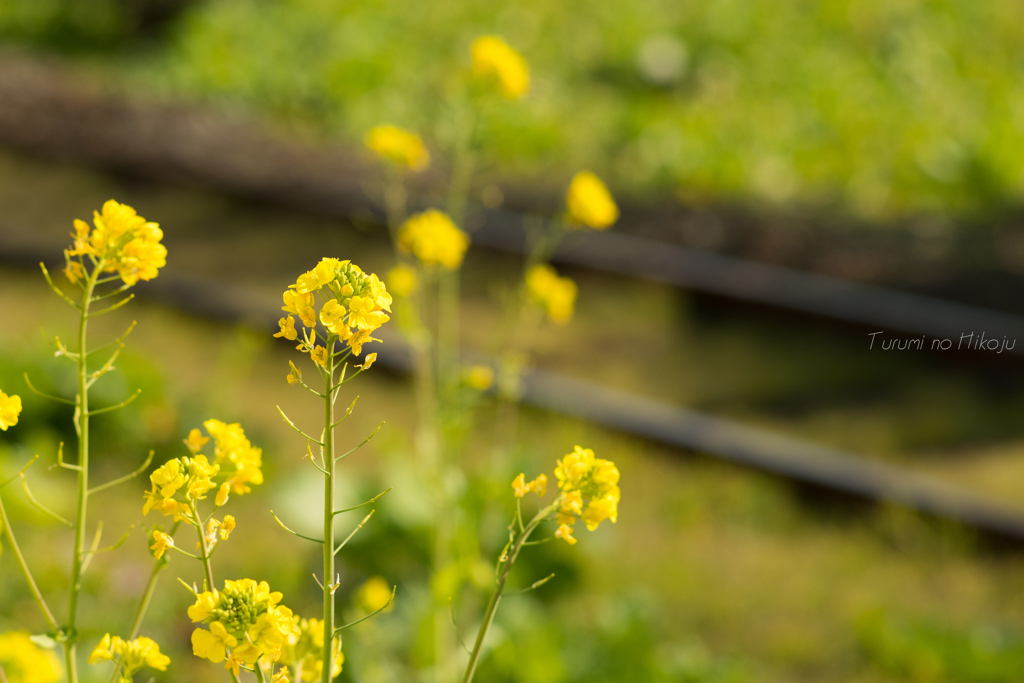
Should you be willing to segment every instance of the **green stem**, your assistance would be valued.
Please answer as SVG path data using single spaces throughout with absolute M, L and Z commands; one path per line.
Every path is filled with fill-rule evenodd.
M 196 528 L 199 536 L 200 558 L 204 566 L 206 583 L 207 582 L 207 591 L 212 591 L 215 587 L 212 570 L 212 565 L 204 531 L 202 520 L 198 513 L 197 504 L 196 500 L 191 502 L 191 509 L 193 518 L 196 522 Z
M 559 497 L 552 504 L 538 512 L 522 532 L 516 537 L 501 566 L 494 590 L 486 608 L 483 619 L 476 638 L 465 673 L 462 679 L 462 683 L 470 683 L 473 679 L 482 651 L 482 647 L 495 616 L 508 576 L 517 557 L 523 545 L 538 525 L 554 511 L 560 503 Z M 514 521 L 510 528 L 515 533 L 516 525 Z
M 78 500 L 74 550 L 72 565 L 69 604 L 64 646 L 65 661 L 69 683 L 78 683 L 76 652 L 77 633 L 76 624 L 78 601 L 82 579 L 82 560 L 86 541 L 87 511 L 89 492 L 89 435 L 87 347 L 87 333 L 88 313 L 98 275 L 102 269 L 102 261 L 95 265 L 92 275 L 86 280 L 80 313 L 78 340 L 78 391 L 76 412 L 78 439 Z
M 59 628 L 56 620 L 45 601 L 33 577 L 26 561 L 15 538 L 1 498 L 0 499 L 0 525 L 13 552 L 30 590 L 38 606 L 51 629 L 56 632 Z
M 334 359 L 329 356 L 326 368 L 324 399 L 324 433 L 323 450 L 325 471 L 323 547 L 323 623 L 324 633 L 322 683 L 331 683 L 333 644 L 335 636 L 335 608 L 332 584 L 335 570 L 334 559 L 334 480 L 336 465 L 334 457 L 334 404 L 331 390 L 335 368 Z M 328 341 L 328 350 L 333 351 L 334 342 Z

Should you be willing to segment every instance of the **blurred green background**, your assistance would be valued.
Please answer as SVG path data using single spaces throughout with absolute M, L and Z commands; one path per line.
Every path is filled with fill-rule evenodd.
M 744 3 L 736 0 L 601 2 L 333 2 L 329 0 L 0 0 L 0 34 L 8 51 L 63 65 L 117 96 L 243 116 L 310 145 L 358 145 L 366 128 L 384 120 L 422 130 L 443 167 L 445 97 L 457 89 L 473 36 L 499 32 L 530 61 L 535 85 L 528 98 L 491 113 L 484 122 L 482 180 L 561 191 L 568 175 L 585 165 L 607 179 L 617 197 L 637 207 L 674 206 L 714 211 L 737 204 L 771 217 L 782 211 L 810 212 L 823 232 L 834 215 L 852 218 L 869 234 L 927 215 L 964 229 L 1014 213 L 1023 188 L 1024 8 L 1016 2 L 913 1 Z M 546 548 L 521 567 L 522 581 L 556 571 L 559 577 L 536 594 L 506 602 L 481 680 L 526 682 L 683 681 L 1015 681 L 1024 665 L 1024 555 L 963 528 L 898 509 L 829 498 L 786 481 L 539 411 L 526 411 L 513 457 L 526 473 L 546 470 L 575 443 L 588 444 L 623 470 L 622 515 L 572 548 Z M 657 284 L 577 268 L 581 297 L 574 322 L 537 338 L 537 366 L 904 466 L 1018 506 L 1024 473 L 1023 388 L 1012 361 L 995 366 L 927 357 L 868 355 L 859 332 L 717 301 Z M 104 322 L 102 336 L 139 319 L 119 375 L 97 388 L 100 401 L 114 400 L 141 386 L 145 395 L 125 412 L 96 421 L 102 473 L 117 477 L 156 448 L 158 461 L 183 454 L 179 439 L 208 416 L 241 423 L 264 453 L 268 483 L 233 510 L 240 526 L 218 559 L 220 576 L 262 574 L 298 613 L 316 610 L 315 555 L 272 523 L 268 509 L 314 525 L 304 501 L 319 484 L 273 406 L 299 414 L 310 407 L 284 381 L 290 352 L 255 321 L 240 326 L 199 319 L 144 300 Z M 4 151 L 0 153 L 0 231 L 58 260 L 72 222 L 114 196 L 165 227 L 170 268 L 242 291 L 242 307 L 272 307 L 284 286 L 325 254 L 342 256 L 383 274 L 393 261 L 382 232 L 360 220 L 343 221 Z M 354 445 L 383 418 L 387 429 L 353 459 L 342 502 L 360 502 L 384 487 L 395 486 L 344 559 L 342 592 L 351 597 L 366 578 L 380 574 L 399 585 L 397 609 L 346 633 L 344 681 L 406 681 L 424 628 L 410 620 L 425 599 L 414 576 L 425 556 L 424 491 L 401 467 L 412 440 L 413 400 L 406 378 L 383 369 L 366 376 L 349 432 Z M 47 468 L 60 441 L 73 442 L 69 412 L 38 401 L 23 386 L 24 370 L 45 390 L 70 392 L 69 375 L 46 346 L 54 334 L 67 335 L 71 317 L 35 272 L 0 269 L 0 388 L 26 400 L 21 424 L 0 436 L 0 475 L 39 452 L 32 479 L 37 496 L 55 502 L 71 494 L 71 479 Z M 125 548 L 97 559 L 87 580 L 86 641 L 127 628 L 150 561 L 137 528 Z M 179 555 L 164 576 L 144 633 L 156 637 L 175 664 L 161 680 L 221 680 L 218 668 L 190 656 L 185 592 L 173 578 L 197 579 L 198 568 Z M 516 258 L 474 249 L 465 266 L 463 344 L 484 349 L 502 286 L 519 272 Z M 58 599 L 72 539 L 7 489 L 4 498 L 44 585 Z M 8 552 L 0 556 L 0 629 L 44 630 Z M 108 493 L 95 507 L 113 539 L 140 521 L 142 482 Z M 500 546 L 501 519 L 483 547 Z M 486 400 L 475 409 L 487 420 L 495 407 Z

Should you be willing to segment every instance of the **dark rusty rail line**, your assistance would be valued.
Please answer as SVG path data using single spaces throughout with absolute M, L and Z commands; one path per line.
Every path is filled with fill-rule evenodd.
M 687 409 L 553 373 L 534 371 L 524 378 L 523 404 L 577 418 L 648 440 L 707 455 L 805 484 L 871 501 L 895 503 L 935 517 L 951 520 L 1016 545 L 1024 543 L 1024 510 L 1015 509 L 968 490 L 911 471 Z M 169 268 L 163 270 L 160 278 L 139 286 L 138 295 L 198 316 L 226 323 L 240 323 L 276 329 L 277 307 L 247 305 L 246 298 L 232 286 L 201 277 L 185 275 Z M 401 373 L 409 371 L 409 358 L 400 340 L 392 337 L 379 349 L 379 364 Z M 0 234 L 0 265 L 34 268 L 40 260 L 40 254 L 4 245 Z

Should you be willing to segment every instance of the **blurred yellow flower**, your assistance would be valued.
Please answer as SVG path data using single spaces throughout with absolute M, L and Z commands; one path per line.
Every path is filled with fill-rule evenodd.
M 474 76 L 481 80 L 496 82 L 499 90 L 507 99 L 518 99 L 526 94 L 530 86 L 529 66 L 523 57 L 498 36 L 489 35 L 476 38 L 471 45 L 471 50 Z
M 534 480 L 527 483 L 525 480 L 525 474 L 521 473 L 512 481 L 515 498 L 521 498 L 530 492 L 536 492 L 538 496 L 545 496 L 547 489 L 547 475 L 541 474 Z
M 174 547 L 174 542 L 172 537 L 167 534 L 160 531 L 154 531 L 153 534 L 154 544 L 149 548 L 154 551 L 155 558 L 160 559 L 165 553 L 168 548 Z
M 542 307 L 553 322 L 560 324 L 565 324 L 571 319 L 578 291 L 577 285 L 570 278 L 558 276 L 554 268 L 546 264 L 538 264 L 530 269 L 526 277 L 527 290 L 530 298 Z
M 215 505 L 218 507 L 225 505 L 229 499 L 230 489 L 230 482 L 223 482 L 221 485 L 215 498 Z
M 574 545 L 577 543 L 577 539 L 573 535 L 573 527 L 564 523 L 558 526 L 555 533 L 555 537 L 563 539 L 570 545 Z
M 610 519 L 614 524 L 617 520 L 617 509 L 621 494 L 618 485 L 619 471 L 613 462 L 595 457 L 594 452 L 576 445 L 573 453 L 568 454 L 558 461 L 555 472 L 562 495 L 557 516 L 560 531 L 564 527 L 570 530 L 576 519 L 581 518 L 589 530 L 594 531 L 604 519 Z M 569 537 L 556 533 L 557 537 L 570 541 Z
M 370 613 L 381 608 L 391 600 L 393 591 L 391 586 L 383 577 L 375 576 L 368 579 L 358 590 L 355 597 L 355 605 L 365 613 Z M 382 611 L 388 612 L 392 610 L 394 606 L 393 602 Z
M 226 515 L 219 528 L 219 533 L 222 540 L 227 540 L 231 532 L 236 528 L 236 519 L 231 515 Z
M 75 231 L 71 235 L 74 239 L 73 248 L 67 252 L 68 257 L 88 255 L 96 259 L 102 272 L 116 272 L 126 285 L 134 285 L 140 280 L 150 280 L 156 277 L 159 269 L 166 265 L 167 249 L 160 243 L 163 234 L 157 223 L 147 221 L 136 213 L 134 208 L 109 199 L 102 207 L 102 213 L 94 211 L 93 228 L 81 220 L 74 220 Z M 69 265 L 69 277 L 81 275 L 82 271 Z
M 88 660 L 89 665 L 117 659 L 122 666 L 121 675 L 121 681 L 131 681 L 134 674 L 144 667 L 147 667 L 164 672 L 171 661 L 168 656 L 161 654 L 158 643 L 147 637 L 140 637 L 130 641 L 126 641 L 117 636 L 111 637 L 108 632 L 94 649 Z
M 417 289 L 418 285 L 418 279 L 415 269 L 405 264 L 399 264 L 390 270 L 387 276 L 392 292 L 399 297 L 407 297 Z
M 289 674 L 289 670 L 287 666 L 283 666 L 278 671 L 274 673 L 271 683 L 291 683 L 291 679 Z M 322 668 L 322 662 L 321 665 Z
M 324 634 L 323 622 L 314 618 L 300 620 L 298 616 L 292 617 L 298 630 L 291 633 L 282 647 L 279 661 L 290 666 L 294 671 L 301 672 L 301 678 L 296 677 L 296 683 L 300 680 L 304 683 L 313 683 L 322 679 Z M 341 639 L 337 637 L 334 641 L 334 652 L 331 675 L 332 679 L 340 675 L 344 661 Z
M 211 438 L 203 436 L 199 429 L 193 428 L 184 442 L 188 449 L 194 454 L 199 452 L 205 444 L 209 442 Z
M 415 171 L 422 171 L 428 166 L 430 158 L 429 154 L 421 138 L 412 132 L 387 123 L 373 127 L 367 134 L 365 138 L 365 146 L 383 159 L 410 170 Z
M 449 216 L 441 211 L 431 209 L 412 216 L 399 228 L 398 245 L 401 250 L 412 253 L 423 263 L 427 265 L 439 264 L 449 270 L 455 270 L 461 265 L 465 252 L 470 244 L 468 235 L 456 227 Z
M 567 220 L 570 226 L 583 226 L 599 230 L 606 229 L 615 223 L 619 216 L 618 207 L 604 183 L 594 174 L 588 171 L 579 171 L 572 180 L 566 195 L 567 210 Z
M 62 679 L 62 673 L 59 661 L 53 652 L 40 647 L 33 642 L 29 633 L 23 632 L 7 632 L 0 635 L 0 664 L 10 683 L 56 683 Z
M 16 425 L 20 414 L 22 410 L 22 402 L 20 396 L 16 395 L 8 395 L 0 390 L 0 430 L 5 431 L 10 427 Z
M 483 365 L 475 365 L 467 369 L 464 374 L 465 382 L 471 387 L 480 391 L 485 391 L 491 387 L 494 381 L 494 371 L 491 367 Z

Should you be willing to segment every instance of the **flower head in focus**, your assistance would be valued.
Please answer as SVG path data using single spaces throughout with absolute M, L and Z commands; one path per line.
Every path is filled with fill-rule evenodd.
M 57 683 L 63 678 L 59 660 L 51 650 L 44 649 L 33 642 L 29 633 L 23 632 L 7 632 L 0 635 L 0 663 L 10 683 Z
M 293 617 L 294 629 L 282 647 L 279 661 L 287 665 L 294 671 L 301 671 L 301 679 L 296 676 L 295 683 L 313 683 L 322 679 L 324 638 L 323 621 L 313 618 L 301 620 L 297 615 Z M 334 641 L 334 650 L 331 675 L 332 679 L 340 675 L 344 661 L 341 639 L 337 637 Z
M 430 158 L 429 154 L 421 138 L 415 133 L 390 124 L 383 124 L 374 127 L 366 134 L 364 142 L 366 147 L 384 160 L 392 163 L 401 168 L 413 171 L 422 171 L 428 166 Z
M 292 610 L 280 604 L 282 593 L 271 592 L 267 583 L 246 579 L 236 581 L 227 580 L 222 591 L 212 590 L 198 594 L 196 603 L 189 607 L 188 614 L 192 621 L 207 624 L 208 628 L 195 628 L 191 638 L 194 655 L 218 663 L 231 657 L 249 667 L 254 666 L 262 656 L 267 661 L 276 661 L 289 638 L 299 633 Z
M 166 265 L 167 250 L 161 243 L 163 234 L 157 223 L 151 222 L 138 215 L 134 208 L 109 199 L 103 206 L 101 212 L 94 212 L 93 227 L 80 220 L 74 220 L 73 244 L 71 249 L 65 252 L 67 266 L 64 272 L 72 282 L 76 283 L 85 276 L 83 257 L 88 258 L 103 272 L 116 273 L 126 285 L 134 285 L 140 280 L 150 280 L 156 277 L 159 269 Z
M 488 35 L 476 38 L 471 45 L 471 51 L 474 76 L 479 80 L 495 83 L 502 95 L 508 99 L 518 99 L 526 94 L 530 86 L 529 66 L 524 58 L 501 38 L 497 36 Z
M 342 341 L 357 356 L 361 354 L 362 345 L 375 339 L 370 334 L 390 319 L 392 297 L 384 283 L 374 274 L 366 274 L 354 263 L 325 257 L 314 269 L 303 274 L 283 294 L 285 312 L 298 315 L 304 326 L 298 349 L 310 354 L 312 361 L 325 369 L 331 359 L 333 341 Z M 274 335 L 294 340 L 301 336 L 290 316 L 280 320 L 281 331 Z M 320 337 L 316 328 L 318 320 L 327 333 L 326 346 L 318 343 Z M 295 384 L 301 382 L 301 376 L 294 367 L 288 382 Z M 326 300 L 318 313 L 314 306 L 317 296 Z
M 449 270 L 455 270 L 459 268 L 469 244 L 469 237 L 455 225 L 446 213 L 431 209 L 412 216 L 400 227 L 398 235 L 398 246 L 400 250 L 413 253 L 423 264 L 430 266 L 438 264 Z
M 158 643 L 147 637 L 141 637 L 126 641 L 117 636 L 111 637 L 108 632 L 94 649 L 88 660 L 88 664 L 96 664 L 108 661 L 113 661 L 122 666 L 119 680 L 123 683 L 131 683 L 133 675 L 145 666 L 160 671 L 165 671 L 170 662 L 169 656 L 161 654 Z
M 20 414 L 22 410 L 22 402 L 20 396 L 16 395 L 8 395 L 0 390 L 0 430 L 5 431 L 10 427 L 16 425 Z
M 597 230 L 607 229 L 617 221 L 619 216 L 618 207 L 604 183 L 594 174 L 588 171 L 580 171 L 573 177 L 566 195 L 567 213 L 567 221 L 570 227 L 587 227 Z
M 541 306 L 552 321 L 558 324 L 565 324 L 571 319 L 578 291 L 576 283 L 569 278 L 559 276 L 552 266 L 545 264 L 538 264 L 530 269 L 526 277 L 527 292 L 531 299 Z

